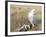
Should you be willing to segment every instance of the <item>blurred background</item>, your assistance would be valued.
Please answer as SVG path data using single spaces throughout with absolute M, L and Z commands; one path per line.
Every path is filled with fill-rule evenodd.
M 31 25 L 31 24 L 28 19 L 28 13 L 33 9 L 35 9 L 35 15 L 36 13 L 35 17 L 39 20 L 36 21 L 38 21 L 36 25 L 35 24 L 34 28 L 33 28 L 29 31 L 38 31 L 42 29 L 42 10 L 41 12 L 42 8 L 43 7 L 39 6 L 27 5 L 17 5 L 11 4 L 10 7 L 10 27 L 11 31 L 10 29 L 11 32 L 16 32 L 16 29 L 21 28 L 24 24 L 27 25 Z

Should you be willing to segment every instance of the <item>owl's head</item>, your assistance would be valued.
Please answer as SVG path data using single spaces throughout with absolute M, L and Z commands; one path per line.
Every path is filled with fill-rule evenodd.
M 35 13 L 35 9 L 32 9 L 31 12 L 32 15 L 36 14 Z

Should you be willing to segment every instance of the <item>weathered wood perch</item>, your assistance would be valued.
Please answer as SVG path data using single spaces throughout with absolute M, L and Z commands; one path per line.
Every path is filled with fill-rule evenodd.
M 26 25 L 24 24 L 23 26 L 15 30 L 20 31 L 29 31 L 30 29 L 30 25 Z

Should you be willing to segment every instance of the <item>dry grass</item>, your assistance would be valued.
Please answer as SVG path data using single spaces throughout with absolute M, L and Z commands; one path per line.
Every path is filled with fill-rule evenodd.
M 9 31 L 13 32 L 17 32 L 16 29 L 21 27 L 22 26 L 24 25 L 22 24 L 30 25 L 31 23 L 29 21 L 27 16 L 29 11 L 33 9 L 36 9 L 35 14 L 36 12 L 36 17 L 41 20 L 42 19 L 41 16 L 42 18 L 41 13 L 42 13 L 41 10 L 42 8 L 39 6 L 30 6 L 32 5 L 28 6 L 24 5 L 26 6 L 23 5 L 23 6 L 18 5 L 20 6 L 16 5 L 10 5 L 10 28 L 11 30 Z M 42 29 L 41 25 L 42 26 L 40 21 L 40 25 L 38 22 L 38 24 L 34 26 L 35 27 L 30 30 L 31 31 L 38 31 Z

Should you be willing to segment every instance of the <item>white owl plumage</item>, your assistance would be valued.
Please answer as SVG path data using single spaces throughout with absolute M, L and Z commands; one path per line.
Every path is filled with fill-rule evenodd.
M 34 27 L 33 19 L 34 17 L 35 11 L 34 13 L 35 9 L 32 9 L 28 14 L 28 19 L 29 21 L 32 25 Z

